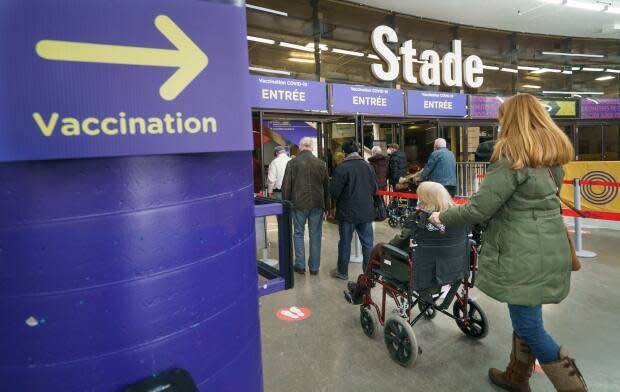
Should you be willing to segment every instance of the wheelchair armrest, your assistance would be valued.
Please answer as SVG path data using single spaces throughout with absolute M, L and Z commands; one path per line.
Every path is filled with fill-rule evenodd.
M 401 250 L 401 249 L 391 245 L 387 244 L 383 246 L 383 251 L 392 256 L 402 260 L 408 260 L 409 256 L 409 254 L 405 251 Z

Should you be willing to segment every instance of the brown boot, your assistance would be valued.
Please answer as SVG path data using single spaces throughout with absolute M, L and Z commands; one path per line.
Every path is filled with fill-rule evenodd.
M 494 384 L 506 390 L 516 392 L 530 392 L 529 380 L 532 374 L 532 369 L 535 362 L 535 358 L 527 344 L 513 333 L 513 342 L 511 355 L 509 364 L 504 372 L 498 369 L 493 368 L 489 369 L 489 377 Z
M 574 359 L 570 358 L 563 347 L 560 350 L 560 359 L 551 363 L 541 364 L 541 366 L 548 377 L 558 392 L 584 392 L 588 391 L 585 381 L 575 363 Z

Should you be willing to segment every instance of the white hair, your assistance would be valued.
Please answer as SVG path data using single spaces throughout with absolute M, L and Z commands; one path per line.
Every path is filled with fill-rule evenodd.
M 304 137 L 300 140 L 299 145 L 299 149 L 303 151 L 303 150 L 307 150 L 311 151 L 312 150 L 314 145 L 314 141 L 313 138 L 309 137 Z
M 437 138 L 439 139 L 436 139 L 434 144 L 435 148 L 445 148 L 447 147 L 447 143 L 445 139 L 441 138 Z
M 382 154 L 382 150 L 380 146 L 374 146 L 371 151 L 372 151 L 372 155 L 378 155 Z

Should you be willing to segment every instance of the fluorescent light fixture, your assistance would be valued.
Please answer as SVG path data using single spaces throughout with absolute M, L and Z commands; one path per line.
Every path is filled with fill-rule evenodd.
M 574 53 L 562 52 L 557 52 L 543 51 L 542 54 L 547 55 L 567 56 L 572 57 L 583 57 L 598 58 L 602 58 L 606 56 L 602 55 L 594 54 Z
M 615 78 L 617 77 L 610 75 L 606 75 L 608 76 L 602 76 L 595 79 L 597 81 L 603 81 L 610 80 Z
M 483 65 L 483 69 L 494 70 L 499 70 L 500 68 L 496 66 L 487 65 Z
M 314 48 L 309 47 L 295 44 L 283 41 L 279 43 L 280 46 L 292 49 L 295 49 L 308 52 L 314 52 Z
M 594 3 L 590 3 L 581 1 L 571 0 L 566 0 L 563 5 L 567 6 L 568 7 L 599 12 L 604 10 L 606 6 L 602 4 Z
M 264 68 L 258 67 L 249 67 L 249 70 L 257 72 L 269 73 L 285 75 L 291 75 L 291 72 L 282 70 L 277 70 Z
M 259 37 L 249 36 L 248 34 L 247 39 L 248 41 L 252 41 L 257 42 L 268 44 L 275 44 L 275 41 L 271 39 L 268 39 Z
M 521 88 L 535 89 L 539 89 L 542 87 L 537 85 L 531 85 L 527 84 L 520 87 L 523 87 Z
M 520 70 L 535 71 L 540 69 L 539 67 L 523 66 L 517 66 L 517 69 Z
M 606 69 L 605 72 L 612 73 L 620 73 L 620 70 L 614 69 Z
M 605 12 L 617 14 L 620 14 L 620 7 L 618 7 L 608 6 Z
M 375 60 L 380 60 L 380 58 L 376 55 L 372 54 L 368 54 L 367 57 Z
M 545 68 L 541 68 L 541 69 L 534 71 L 531 72 L 531 74 L 540 74 L 549 72 L 550 73 L 560 73 L 563 71 L 559 69 Z
M 305 63 L 310 63 L 314 64 L 315 62 L 315 60 L 314 59 L 304 58 L 290 57 L 289 56 L 288 61 L 294 62 Z
M 571 69 L 574 71 L 578 71 L 581 70 L 581 67 L 572 67 Z
M 326 51 L 330 48 L 327 45 L 323 44 L 319 44 L 319 47 L 320 51 Z M 315 45 L 313 44 L 315 43 L 310 43 L 306 44 L 306 47 L 311 48 L 312 48 L 314 52 Z
M 270 13 L 282 16 L 287 16 L 289 15 L 285 12 L 263 7 L 252 5 L 246 3 L 246 8 L 249 8 L 258 11 Z
M 564 70 L 563 69 L 562 74 L 573 74 L 573 71 L 571 70 Z
M 518 73 L 518 70 L 517 69 L 507 68 L 504 67 L 500 69 L 500 71 L 512 73 Z
M 543 91 L 543 94 L 548 94 L 569 95 L 575 95 L 573 96 L 582 95 L 602 95 L 605 93 L 603 92 L 595 92 L 589 91 L 591 92 L 585 91 L 580 92 L 572 91 Z
M 605 70 L 602 68 L 594 68 L 584 67 L 583 66 L 582 71 L 595 72 L 601 72 Z
M 354 56 L 359 57 L 364 57 L 364 53 L 353 51 L 346 50 L 337 48 L 332 48 L 332 52 L 341 54 Z

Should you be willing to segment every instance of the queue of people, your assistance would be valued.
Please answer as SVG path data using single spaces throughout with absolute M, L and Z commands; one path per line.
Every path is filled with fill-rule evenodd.
M 505 370 L 489 369 L 488 378 L 498 387 L 511 391 L 530 391 L 529 381 L 535 361 L 539 361 L 543 370 L 559 392 L 587 392 L 586 383 L 574 361 L 547 331 L 543 324 L 543 304 L 558 304 L 569 295 L 571 271 L 571 250 L 563 220 L 558 195 L 564 175 L 562 166 L 573 158 L 572 144 L 534 97 L 527 94 L 519 94 L 503 102 L 499 110 L 499 121 L 502 131 L 494 146 L 490 143 L 484 147 L 491 151 L 490 165 L 477 193 L 472 196 L 467 204 L 456 206 L 450 201 L 456 191 L 456 162 L 444 139 L 437 139 L 428 162 L 419 175 L 421 203 L 418 207 L 425 218 L 423 227 L 409 222 L 391 244 L 404 247 L 415 231 L 443 231 L 453 226 L 482 224 L 484 229 L 476 286 L 490 297 L 507 305 L 513 328 L 512 349 L 509 362 Z M 336 201 L 339 232 L 337 267 L 330 275 L 337 279 L 348 280 L 348 270 L 353 232 L 357 233 L 361 243 L 364 270 L 372 256 L 376 258 L 379 246 L 374 247 L 373 223 L 376 214 L 373 198 L 377 191 L 396 184 L 407 172 L 406 160 L 398 145 L 388 145 L 388 156 L 382 156 L 380 149 L 373 149 L 373 156 L 366 162 L 359 153 L 360 148 L 352 139 L 341 145 L 345 157 L 328 181 L 326 165 L 309 151 L 312 142 L 301 140 L 299 157 L 287 163 L 281 184 L 274 175 L 273 189 L 282 188 L 284 199 L 293 202 L 295 230 L 295 272 L 305 273 L 304 226 L 308 220 L 310 233 L 310 273 L 317 274 L 320 266 L 321 222 L 328 194 Z M 283 158 L 273 167 L 276 174 L 285 162 Z

